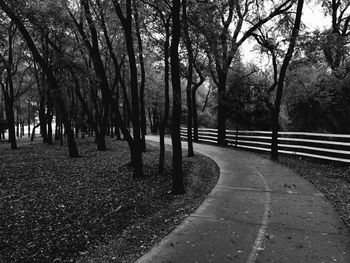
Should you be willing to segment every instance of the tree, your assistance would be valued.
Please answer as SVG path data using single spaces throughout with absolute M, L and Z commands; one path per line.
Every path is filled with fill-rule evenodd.
M 271 151 L 271 160 L 278 160 L 278 141 L 279 121 L 279 117 L 281 105 L 283 91 L 284 83 L 285 78 L 287 69 L 292 58 L 300 28 L 304 0 L 298 0 L 297 8 L 295 17 L 294 24 L 292 31 L 288 48 L 285 56 L 282 63 L 281 68 L 279 72 L 277 87 L 276 91 L 276 95 L 272 117 L 272 130 Z
M 101 139 L 104 138 L 109 119 L 110 108 L 130 148 L 131 162 L 134 177 L 143 177 L 142 151 L 142 147 L 140 135 L 140 116 L 138 86 L 138 74 L 136 62 L 136 55 L 133 44 L 133 24 L 132 5 L 131 1 L 126 1 L 124 5 L 116 1 L 108 2 L 103 2 L 98 0 L 91 2 L 85 0 L 81 0 L 80 4 L 83 9 L 85 22 L 81 20 L 76 19 L 75 15 L 79 15 L 79 13 L 73 14 L 66 4 L 66 9 L 79 32 L 81 38 L 89 51 L 89 57 L 92 61 L 94 70 L 99 81 L 99 89 L 102 95 L 102 116 L 100 126 Z M 124 73 L 127 69 L 124 67 L 121 71 L 121 67 L 125 63 L 119 61 L 116 55 L 112 41 L 113 35 L 107 23 L 113 14 L 107 12 L 110 3 L 114 8 L 114 14 L 121 23 L 122 32 L 124 36 L 123 40 L 126 46 L 128 67 L 130 78 L 131 102 L 130 108 L 126 84 L 126 78 Z M 119 108 L 119 95 L 114 98 L 112 92 L 114 86 L 120 84 L 123 92 L 125 113 L 132 119 L 133 129 L 133 138 L 127 128 L 126 116 L 122 117 Z M 111 84 L 108 79 L 110 74 L 108 68 L 107 60 L 108 55 L 102 56 L 109 53 L 114 67 L 114 79 Z M 91 90 L 93 94 L 91 97 L 95 106 L 95 111 L 98 112 L 98 107 L 97 102 L 98 96 L 97 91 Z M 107 49 L 103 50 L 104 44 L 99 34 L 101 29 Z M 90 30 L 85 32 L 86 24 Z M 86 112 L 87 106 L 83 106 Z M 78 95 L 82 104 L 81 96 Z M 80 51 L 84 54 L 84 50 Z M 88 67 L 90 63 L 86 63 Z
M 191 91 L 191 103 L 192 107 L 193 127 L 193 138 L 195 142 L 198 142 L 198 120 L 197 99 L 197 91 L 200 86 L 205 82 L 206 78 L 204 71 L 204 65 L 203 61 L 199 61 L 198 54 L 200 53 L 198 52 L 194 59 L 195 60 L 194 64 L 194 68 L 198 76 L 197 80 L 192 84 L 194 84 Z
M 326 14 L 331 14 L 332 25 L 330 30 L 325 30 L 322 34 L 321 43 L 321 47 L 323 51 L 325 57 L 328 64 L 332 70 L 336 70 L 342 63 L 347 52 L 347 47 L 345 46 L 349 43 L 349 38 L 348 38 L 350 30 L 349 26 L 350 20 L 350 11 L 349 13 L 350 1 L 348 0 L 320 0 L 321 4 L 324 9 Z
M 172 15 L 169 2 L 166 0 L 161 0 L 157 1 L 142 1 L 151 7 L 154 11 L 154 20 L 159 20 L 161 27 L 157 24 L 149 23 L 154 26 L 154 31 L 163 37 L 160 39 L 154 39 L 150 32 L 150 38 L 162 47 L 160 49 L 163 54 L 162 62 L 164 63 L 164 108 L 163 113 L 161 110 L 159 111 L 160 115 L 159 127 L 160 145 L 159 157 L 158 172 L 161 174 L 164 170 L 165 146 L 165 141 L 164 139 L 169 117 L 170 97 L 169 92 L 170 88 L 169 61 L 170 41 L 171 35 L 170 31 L 171 27 L 171 21 Z M 153 112 L 157 115 L 157 111 L 157 110 Z M 159 116 L 154 116 L 156 120 Z
M 145 94 L 146 76 L 144 58 L 144 54 L 143 43 L 141 35 L 141 30 L 137 5 L 135 0 L 133 1 L 134 7 L 134 11 L 135 29 L 137 38 L 138 48 L 138 54 L 140 66 L 141 75 L 140 88 L 140 115 L 141 135 L 142 151 L 146 151 L 145 134 L 146 136 L 146 123 L 145 102 Z
M 302 59 L 298 59 L 290 63 L 286 84 L 286 90 L 284 98 L 285 103 L 289 118 L 288 129 L 296 131 L 335 133 L 348 133 L 350 130 L 348 124 L 350 120 L 349 95 L 349 77 L 348 73 L 342 73 L 346 75 L 340 79 L 329 71 L 329 67 L 325 61 L 315 64 Z M 341 66 L 337 71 L 343 71 Z
M 17 26 L 19 31 L 22 35 L 35 60 L 40 66 L 44 72 L 48 82 L 53 88 L 55 90 L 59 90 L 59 86 L 51 68 L 46 64 L 44 59 L 42 55 L 40 54 L 38 49 L 34 42 L 25 25 L 21 19 L 20 15 L 16 13 L 16 9 L 4 0 L 0 0 L 0 8 L 6 13 L 13 23 Z M 63 99 L 57 94 L 56 100 L 57 99 L 67 135 L 68 143 L 69 157 L 77 157 L 79 156 L 77 148 L 75 143 L 74 136 Z
M 263 130 L 271 128 L 271 120 L 270 99 L 271 95 L 268 90 L 268 85 L 266 85 L 265 77 L 264 76 L 255 65 L 246 65 L 236 62 L 235 67 L 231 67 L 228 77 L 228 91 L 225 101 L 227 105 L 227 115 L 228 125 L 231 129 L 235 128 L 237 132 L 239 129 L 248 130 Z
M 218 88 L 218 144 L 223 145 L 225 144 L 226 125 L 224 100 L 226 95 L 226 88 L 228 72 L 233 59 L 241 45 L 260 27 L 275 17 L 285 13 L 294 5 L 295 1 L 293 0 L 279 1 L 277 4 L 276 1 L 253 1 L 249 0 L 241 1 L 227 1 L 222 0 L 218 1 L 206 1 L 202 4 L 198 6 L 196 15 L 192 17 L 192 22 L 204 36 L 206 40 L 206 47 L 211 69 L 212 77 Z
M 170 50 L 171 58 L 171 78 L 173 93 L 173 101 L 172 124 L 172 131 L 171 135 L 172 139 L 173 155 L 172 160 L 173 166 L 172 177 L 173 175 L 172 184 L 172 193 L 177 195 L 185 193 L 183 178 L 182 159 L 182 152 L 180 131 L 181 113 L 181 93 L 180 72 L 180 68 L 179 53 L 178 51 L 181 34 L 180 16 L 180 12 L 181 6 L 180 0 L 173 0 L 172 13 L 172 38 Z
M 189 33 L 189 25 L 187 15 L 187 4 L 186 0 L 182 0 L 182 14 L 183 32 L 183 36 L 187 52 L 187 60 L 188 64 L 187 79 L 186 95 L 187 107 L 187 130 L 188 152 L 188 156 L 190 157 L 194 156 L 193 143 L 192 129 L 193 123 L 193 119 L 192 94 L 191 94 L 193 78 L 194 62 L 193 50 L 191 41 Z
M 109 85 L 103 61 L 101 55 L 99 45 L 99 38 L 97 29 L 90 9 L 90 5 L 89 1 L 85 0 L 81 0 L 80 3 L 82 7 L 89 30 L 89 34 L 86 33 L 82 21 L 78 22 L 75 18 L 73 14 L 69 11 L 70 15 L 76 26 L 88 50 L 93 63 L 95 72 L 100 81 L 100 89 L 102 93 L 102 112 L 100 117 L 99 128 L 98 133 L 96 133 L 96 138 L 98 150 L 105 150 L 107 147 L 105 141 L 106 129 L 108 124 L 109 110 L 110 106 L 109 99 Z
M 140 121 L 140 105 L 138 83 L 138 74 L 134 46 L 133 33 L 132 28 L 133 30 L 132 5 L 131 0 L 127 0 L 125 4 L 125 14 L 124 14 L 121 6 L 117 0 L 113 0 L 114 7 L 117 15 L 121 23 L 123 28 L 128 57 L 130 74 L 130 81 L 132 104 L 132 112 L 133 136 L 134 138 L 132 142 L 131 153 L 132 151 L 132 162 L 134 169 L 134 174 L 142 178 L 143 174 L 142 153 L 143 149 L 141 141 L 141 137 L 140 130 L 141 132 Z
M 4 69 L 1 73 L 7 72 L 6 73 L 4 80 L 0 79 L 0 83 L 2 91 L 4 96 L 6 117 L 7 117 L 7 123 L 9 131 L 9 141 L 11 145 L 11 149 L 17 149 L 17 145 L 15 131 L 14 107 L 15 97 L 15 93 L 13 79 L 15 73 L 14 70 L 14 42 L 16 34 L 17 28 L 11 21 L 6 28 L 7 34 L 7 41 L 8 51 L 8 57 L 6 58 L 0 53 L 0 60 L 4 66 Z M 1 79 L 3 74 L 0 74 Z

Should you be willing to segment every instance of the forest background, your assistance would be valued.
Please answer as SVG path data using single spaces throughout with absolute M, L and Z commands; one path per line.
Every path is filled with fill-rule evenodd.
M 134 168 L 134 177 L 142 176 L 142 153 L 146 150 L 145 137 L 147 131 L 160 134 L 159 172 L 164 165 L 164 133 L 171 132 L 173 141 L 173 157 L 174 177 L 181 178 L 181 162 L 180 125 L 188 126 L 189 149 L 188 156 L 193 155 L 192 138 L 198 140 L 198 126 L 218 128 L 218 144 L 225 145 L 225 129 L 273 130 L 272 158 L 277 160 L 277 131 L 309 131 L 316 132 L 349 133 L 350 108 L 349 63 L 349 1 L 334 0 L 300 1 L 291 0 L 281 1 L 169 1 L 165 0 L 153 1 L 140 0 L 128 1 L 105 0 L 19 1 L 1 0 L 0 51 L 1 100 L 0 109 L 0 131 L 4 140 L 7 129 L 11 148 L 17 148 L 16 137 L 35 134 L 35 128 L 39 129 L 44 143 L 51 144 L 58 140 L 62 146 L 66 137 L 70 157 L 80 156 L 74 137 L 89 135 L 94 135 L 98 151 L 107 149 L 105 136 L 123 138 L 129 143 L 131 164 Z M 318 28 L 308 26 L 310 7 L 322 13 L 316 14 L 324 23 Z M 174 192 L 182 192 L 180 179 L 174 182 Z M 246 55 L 253 47 L 256 60 Z

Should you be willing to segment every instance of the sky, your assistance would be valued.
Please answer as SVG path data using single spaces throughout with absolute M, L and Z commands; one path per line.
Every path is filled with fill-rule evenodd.
M 326 28 L 329 28 L 331 24 L 331 20 L 330 17 L 325 17 L 322 8 L 314 3 L 316 1 L 312 1 L 305 4 L 303 12 L 302 22 L 306 25 L 306 31 L 313 31 L 317 29 L 321 31 Z M 242 60 L 247 63 L 254 62 L 255 64 L 259 64 L 263 65 L 268 63 L 266 58 L 262 57 L 258 51 L 253 50 L 256 43 L 254 40 L 247 40 L 242 47 Z
M 318 5 L 316 5 L 312 3 L 306 3 L 303 14 L 302 20 L 305 25 L 312 31 L 316 29 L 318 29 L 322 30 L 330 27 L 331 23 L 330 17 L 325 18 L 327 17 L 324 16 L 322 8 Z

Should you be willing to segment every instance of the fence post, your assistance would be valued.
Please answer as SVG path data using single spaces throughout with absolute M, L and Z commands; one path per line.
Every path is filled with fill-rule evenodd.
M 238 127 L 237 125 L 235 136 L 235 146 L 237 149 L 238 141 Z

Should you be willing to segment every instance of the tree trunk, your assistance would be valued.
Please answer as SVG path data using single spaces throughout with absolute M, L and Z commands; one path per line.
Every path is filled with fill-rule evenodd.
M 7 92 L 5 92 L 4 84 L 1 84 L 3 91 L 5 103 L 5 110 L 7 121 L 8 128 L 9 132 L 9 140 L 11 147 L 11 149 L 17 149 L 16 134 L 15 128 L 14 111 L 14 105 L 13 100 L 9 95 Z
M 279 115 L 280 111 L 283 92 L 284 83 L 286 72 L 293 54 L 297 39 L 298 38 L 301 21 L 303 5 L 305 0 L 298 0 L 297 10 L 295 18 L 295 22 L 293 28 L 291 38 L 287 52 L 282 64 L 280 71 L 278 82 L 274 107 L 272 115 L 272 129 L 271 152 L 271 160 L 278 160 L 278 142 L 279 120 Z
M 198 116 L 197 109 L 196 98 L 196 94 L 197 88 L 193 88 L 191 93 L 192 105 L 193 124 L 193 129 L 194 141 L 197 142 L 198 142 Z
M 120 125 L 116 118 L 115 113 L 114 115 L 115 132 L 115 136 L 117 137 L 117 140 L 121 140 L 120 127 Z M 116 98 L 115 102 L 116 104 L 116 108 L 117 106 L 119 111 L 119 103 L 120 99 L 119 92 L 119 85 L 117 85 L 116 88 Z
M 20 122 L 18 109 L 17 108 L 16 115 L 16 119 L 17 117 L 16 122 L 16 135 L 18 139 L 20 136 L 20 129 L 19 125 L 20 127 Z
M 79 132 L 80 128 L 78 124 L 77 123 L 77 122 L 74 123 L 75 133 L 75 137 L 76 139 L 79 138 Z
M 145 108 L 144 95 L 146 80 L 145 68 L 143 54 L 142 38 L 141 37 L 139 21 L 138 14 L 138 10 L 137 12 L 135 1 L 134 2 L 134 10 L 135 26 L 138 43 L 139 57 L 140 67 L 141 73 L 140 94 L 140 109 L 141 139 L 141 143 L 142 151 L 145 152 L 146 150 L 145 136 L 146 134 L 146 117 Z
M 45 100 L 46 100 L 44 95 L 42 93 L 41 95 L 39 105 L 39 113 L 40 131 L 41 136 L 43 139 L 43 143 L 47 143 L 47 125 L 45 110 L 45 104 L 46 106 Z
M 274 160 L 278 160 L 278 140 L 279 122 L 279 111 L 274 110 L 272 116 L 272 131 L 271 150 L 271 159 Z
M 161 121 L 160 124 L 159 131 L 159 135 L 160 139 L 159 142 L 160 147 L 159 152 L 158 171 L 159 174 L 163 174 L 164 170 L 165 154 L 165 131 L 164 122 Z
M 219 72 L 218 99 L 218 121 L 217 125 L 218 133 L 218 144 L 223 146 L 226 145 L 226 113 L 225 100 L 226 90 L 227 72 L 221 72 L 223 71 Z
M 111 107 L 110 112 L 110 123 L 109 128 L 110 134 L 109 134 L 111 139 L 113 139 L 115 134 L 114 129 L 115 125 L 115 121 L 112 109 Z
M 12 69 L 13 63 L 13 33 L 11 28 L 12 24 L 8 30 L 8 48 L 9 46 L 8 55 L 8 61 L 4 63 L 6 67 L 7 76 L 6 79 L 6 84 L 4 84 L 0 80 L 1 88 L 2 88 L 5 102 L 5 111 L 7 118 L 9 133 L 9 141 L 11 145 L 11 149 L 17 149 L 17 146 L 15 130 L 14 107 L 15 98 L 14 95 L 14 89 L 12 77 L 13 77 L 13 73 Z M 17 117 L 18 119 L 18 114 Z
M 132 24 L 133 24 L 132 13 L 131 1 L 126 1 L 125 12 L 125 17 L 118 2 L 114 1 L 113 2 L 115 6 L 116 12 L 122 24 L 124 32 L 127 51 L 128 56 L 129 60 L 130 78 L 131 78 L 130 82 L 132 103 L 132 112 L 133 138 L 133 142 L 131 145 L 132 164 L 134 169 L 133 177 L 143 177 L 144 175 L 143 171 L 142 150 L 142 144 L 140 130 L 140 114 L 138 80 L 138 75 L 135 54 L 133 39 Z
M 99 136 L 96 136 L 96 141 L 98 150 L 107 150 L 105 139 L 107 126 L 108 126 L 109 115 L 109 111 L 111 96 L 109 88 L 109 84 L 99 48 L 99 39 L 95 25 L 93 20 L 92 15 L 90 10 L 89 1 L 85 0 L 81 0 L 80 2 L 84 9 L 86 21 L 88 22 L 91 40 L 92 44 L 88 39 L 82 28 L 78 24 L 78 28 L 81 35 L 84 40 L 86 45 L 89 50 L 90 56 L 92 60 L 97 77 L 100 79 L 100 87 L 102 95 L 103 110 L 101 113 L 101 119 L 98 123 L 100 132 Z
M 47 127 L 47 144 L 51 145 L 52 143 L 53 145 L 52 136 L 53 136 L 52 127 L 53 113 L 52 108 L 53 106 L 51 101 L 49 102 L 48 100 L 47 107 L 48 107 L 46 115 Z M 51 100 L 51 99 L 52 98 L 48 99 Z
M 115 68 L 116 78 L 116 85 L 117 85 L 116 92 L 116 100 L 113 102 L 119 107 L 119 89 L 118 84 L 117 86 L 118 80 L 122 88 L 124 93 L 125 101 L 127 101 L 127 107 L 130 114 L 131 112 L 129 108 L 129 103 L 127 100 L 126 92 L 126 88 L 124 80 L 121 75 L 121 69 L 116 55 L 113 49 L 112 42 L 110 39 L 105 21 L 104 15 L 100 0 L 96 0 L 96 3 L 99 9 L 99 12 L 101 20 L 101 24 L 104 35 L 109 52 L 113 62 Z M 121 138 L 120 131 L 120 126 L 118 122 L 119 121 L 114 121 L 115 127 L 115 136 L 116 134 L 118 140 L 122 139 Z M 124 115 L 124 121 L 126 116 L 127 115 Z M 111 119 L 113 115 L 111 112 Z
M 79 157 L 79 154 L 76 145 L 74 135 L 68 115 L 64 102 L 62 98 L 58 97 L 57 100 L 59 106 L 62 119 L 64 126 L 65 132 L 67 136 L 68 148 L 69 156 L 70 158 L 74 158 Z
M 131 24 L 130 29 L 126 30 L 126 40 L 128 53 L 130 70 L 131 80 L 131 86 L 132 108 L 132 116 L 133 134 L 134 140 L 133 149 L 131 150 L 133 157 L 134 177 L 143 177 L 143 171 L 142 154 L 143 148 L 141 139 L 140 128 L 140 120 L 139 97 L 138 92 L 137 73 L 137 69 L 136 65 L 135 54 L 133 46 L 133 38 L 131 30 Z
M 130 121 L 127 113 L 126 106 L 127 108 L 126 104 L 127 104 L 125 100 L 125 99 L 124 97 L 123 108 L 123 117 L 124 123 L 128 130 L 129 129 L 130 131 Z
M 192 113 L 192 102 L 191 93 L 193 77 L 193 60 L 194 62 L 193 54 L 193 50 L 190 38 L 189 33 L 186 8 L 187 5 L 186 0 L 182 0 L 183 20 L 184 39 L 187 51 L 188 59 L 188 72 L 187 81 L 186 96 L 188 116 L 187 117 L 187 132 L 188 152 L 188 156 L 190 157 L 194 156 L 193 144 L 192 129 L 193 114 Z
M 49 113 L 49 117 L 47 121 L 48 128 L 47 133 L 48 131 L 47 136 L 47 142 L 49 145 L 53 144 L 52 135 L 53 135 L 52 126 L 52 120 L 53 116 L 50 114 Z
M 63 126 L 62 117 L 60 117 L 60 121 L 59 123 L 60 129 L 59 127 L 60 133 L 59 132 L 60 139 L 59 137 L 60 142 L 60 146 L 63 146 L 63 141 L 64 137 Z
M 55 133 L 54 139 L 55 141 L 59 141 L 60 137 L 60 125 L 59 127 L 60 119 L 59 112 L 57 106 L 57 101 L 56 103 L 55 112 L 56 118 Z
M 21 137 L 24 137 L 25 133 L 24 135 L 24 121 L 22 118 L 21 123 Z
M 28 138 L 30 138 L 30 134 L 31 122 L 30 117 L 31 119 L 30 110 L 31 112 L 30 104 L 30 100 L 28 100 L 28 115 L 27 122 L 28 128 L 27 126 L 28 130 L 27 128 L 28 136 Z
M 117 138 L 117 140 L 121 140 L 121 137 L 119 124 L 116 120 L 115 125 L 115 135 Z
M 166 33 L 166 37 L 164 45 L 164 70 L 165 68 L 164 77 L 164 87 L 165 87 L 164 91 L 165 95 L 164 110 L 164 114 L 163 118 L 160 119 L 159 131 L 160 141 L 159 140 L 160 146 L 159 157 L 158 170 L 158 174 L 162 174 L 164 170 L 165 148 L 165 132 L 167 125 L 167 124 L 169 117 L 169 106 L 170 102 L 169 93 L 169 55 L 170 37 L 169 24 L 166 24 L 165 27 Z M 153 130 L 151 126 L 152 133 L 156 132 L 156 123 L 154 120 L 153 125 Z
M 79 81 L 73 70 L 71 71 L 75 86 L 75 92 L 82 106 L 82 108 L 84 112 L 87 116 L 89 121 L 92 128 L 95 132 L 95 138 L 98 150 L 101 151 L 106 149 L 105 137 L 101 135 L 98 125 L 94 119 L 93 115 L 83 97 L 81 93 L 79 82 Z
M 35 133 L 35 129 L 40 126 L 40 124 L 39 122 L 36 126 L 35 123 L 32 130 L 32 132 L 31 136 L 30 141 L 34 141 Z
M 142 152 L 139 146 L 134 144 L 136 144 L 136 143 L 134 139 L 132 137 L 125 124 L 124 122 L 123 124 L 123 119 L 121 114 L 119 110 L 119 105 L 114 102 L 116 101 L 112 101 L 111 106 L 112 104 L 113 111 L 115 115 L 116 119 L 117 122 L 120 123 L 120 129 L 123 134 L 124 138 L 127 142 L 130 149 L 131 155 L 131 164 L 133 167 L 134 171 L 134 177 L 139 177 L 139 175 L 143 175 L 143 165 L 134 165 L 140 163 L 142 164 Z
M 150 123 L 150 127 L 151 133 L 155 133 L 152 131 L 154 131 L 152 117 L 151 110 L 152 109 L 148 108 L 148 118 Z
M 198 117 L 197 108 L 196 93 L 198 88 L 204 83 L 205 79 L 201 72 L 198 71 L 196 67 L 195 67 L 197 72 L 200 78 L 199 82 L 194 85 L 191 91 L 192 108 L 193 122 L 193 129 L 194 141 L 197 142 L 198 142 Z M 193 65 L 195 66 L 195 64 Z
M 176 195 L 184 194 L 185 193 L 183 177 L 182 160 L 182 156 L 181 137 L 180 133 L 181 113 L 181 93 L 180 70 L 180 65 L 178 49 L 181 32 L 180 17 L 180 9 L 181 5 L 180 0 L 174 0 L 172 8 L 172 39 L 170 51 L 171 53 L 171 74 L 172 78 L 173 98 L 172 126 L 172 141 L 173 153 L 172 164 L 173 168 L 172 175 L 172 193 Z

